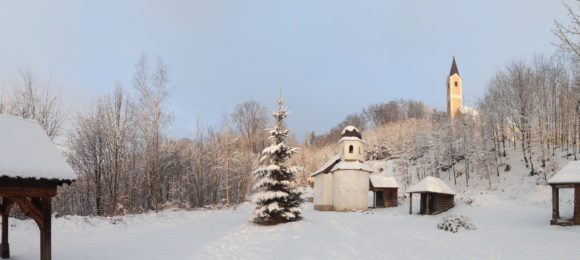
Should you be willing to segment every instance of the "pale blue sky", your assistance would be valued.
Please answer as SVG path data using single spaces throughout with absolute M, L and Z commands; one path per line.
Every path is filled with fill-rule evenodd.
M 7 88 L 23 68 L 30 68 L 42 79 L 52 78 L 53 85 L 61 92 L 65 107 L 71 111 L 87 110 L 97 97 L 113 89 L 117 82 L 129 88 L 134 65 L 143 50 L 152 57 L 159 56 L 169 65 L 172 90 L 168 103 L 175 120 L 168 131 L 173 137 L 188 137 L 198 118 L 210 125 L 218 126 L 238 103 L 254 98 L 273 110 L 280 87 L 292 113 L 288 119 L 290 127 L 300 136 L 310 129 L 322 134 L 350 113 L 357 112 L 369 104 L 400 98 L 421 100 L 434 107 L 443 109 L 445 104 L 445 80 L 449 72 L 452 54 L 456 55 L 459 70 L 464 80 L 464 99 L 470 104 L 481 96 L 488 80 L 495 71 L 514 59 L 540 54 L 553 54 L 556 40 L 551 31 L 554 19 L 567 21 L 566 11 L 559 0 L 430 1 L 388 1 L 304 0 L 282 1 L 260 0 L 211 0 L 189 1 L 166 0 L 159 1 L 3 1 L 0 5 L 0 87 Z

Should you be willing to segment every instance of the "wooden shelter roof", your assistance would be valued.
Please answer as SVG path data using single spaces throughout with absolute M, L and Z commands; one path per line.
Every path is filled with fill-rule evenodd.
M 453 195 L 457 194 L 446 184 L 440 179 L 432 176 L 428 176 L 420 182 L 410 187 L 407 191 L 407 193 L 421 193 L 426 192 L 446 194 Z
M 580 184 L 580 161 L 572 161 L 567 163 L 564 167 L 548 180 L 548 184 L 552 185 L 559 184 Z
M 399 188 L 399 186 L 397 182 L 393 177 L 383 175 L 375 174 L 374 174 L 369 176 L 370 177 L 370 181 L 373 187 L 376 188 Z
M 76 175 L 72 169 L 65 160 L 56 146 L 51 140 L 38 122 L 4 114 L 0 114 L 0 177 L 4 177 L 18 179 L 28 179 L 69 182 L 76 179 Z

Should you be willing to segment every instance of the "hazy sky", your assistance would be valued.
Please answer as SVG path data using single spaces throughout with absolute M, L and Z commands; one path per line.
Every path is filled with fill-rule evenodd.
M 30 68 L 43 81 L 51 79 L 53 85 L 61 94 L 65 107 L 72 113 L 88 110 L 98 96 L 111 91 L 117 83 L 130 87 L 134 65 L 143 51 L 153 58 L 158 55 L 168 64 L 171 87 L 169 107 L 175 119 L 168 131 L 173 137 L 188 137 L 199 118 L 207 125 L 218 126 L 237 104 L 254 98 L 273 110 L 280 87 L 292 113 L 288 119 L 289 126 L 300 136 L 310 129 L 322 134 L 350 113 L 358 112 L 367 105 L 399 98 L 422 100 L 431 106 L 441 109 L 445 106 L 445 81 L 450 69 L 452 55 L 456 56 L 458 67 L 464 81 L 464 99 L 469 104 L 481 97 L 486 84 L 491 75 L 511 60 L 539 54 L 553 54 L 556 40 L 551 31 L 555 20 L 568 21 L 562 2 L 556 0 L 478 1 L 367 1 L 307 0 L 275 1 L 269 0 L 133 1 L 2 1 L 0 8 L 0 89 L 9 89 L 21 69 Z

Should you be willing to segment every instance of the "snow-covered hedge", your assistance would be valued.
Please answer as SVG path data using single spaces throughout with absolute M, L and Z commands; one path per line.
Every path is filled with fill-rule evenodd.
M 453 214 L 450 214 L 445 216 L 440 220 L 438 224 L 438 228 L 443 230 L 448 231 L 455 233 L 459 231 L 462 227 L 466 230 L 474 230 L 477 228 L 476 227 L 467 216 L 461 215 L 458 216 Z

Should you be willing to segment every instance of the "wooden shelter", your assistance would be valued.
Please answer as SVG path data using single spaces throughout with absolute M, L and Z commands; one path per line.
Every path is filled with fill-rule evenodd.
M 14 205 L 18 205 L 23 213 L 35 221 L 40 230 L 40 259 L 46 260 L 51 259 L 51 200 L 57 193 L 57 187 L 63 184 L 70 184 L 77 176 L 61 155 L 57 148 L 37 122 L 6 115 L 0 115 L 0 197 L 2 201 L 0 208 L 2 216 L 2 237 L 0 247 L 0 257 L 5 258 L 10 258 L 9 237 L 9 214 Z
M 441 179 L 430 176 L 428 176 L 418 183 L 410 187 L 407 191 L 409 194 L 410 201 L 409 206 L 409 214 L 412 214 L 412 198 L 414 193 L 420 194 L 420 209 L 419 213 L 428 215 L 437 214 L 444 212 L 454 207 L 454 196 L 457 194 L 452 190 Z
M 552 187 L 552 218 L 550 222 L 551 225 L 560 225 L 564 226 L 571 225 L 580 225 L 580 161 L 572 161 L 567 164 L 558 172 L 554 176 L 548 180 L 548 184 Z M 572 219 L 561 219 L 559 212 L 559 189 L 567 188 L 574 189 L 574 211 Z
M 373 193 L 373 208 L 384 207 L 396 207 L 398 204 L 398 190 L 399 186 L 395 179 L 392 177 L 376 174 L 370 176 L 370 183 L 369 188 Z

